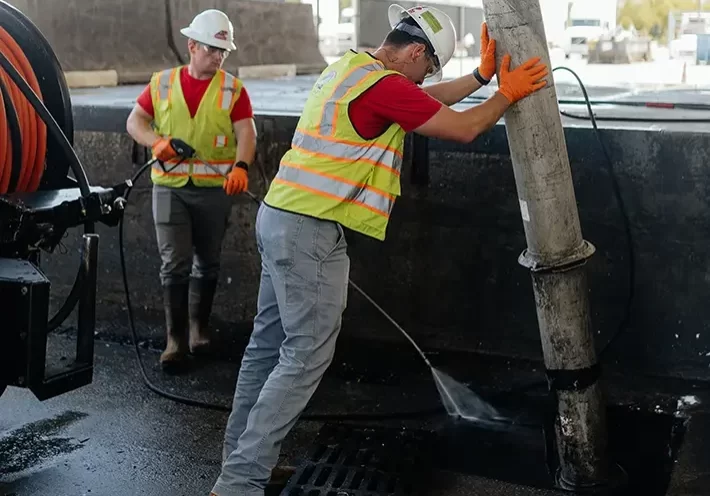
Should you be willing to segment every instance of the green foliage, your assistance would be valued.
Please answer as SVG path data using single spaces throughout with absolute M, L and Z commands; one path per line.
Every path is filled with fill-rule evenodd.
M 700 9 L 702 3 L 698 0 L 626 0 L 618 12 L 618 24 L 626 28 L 633 26 L 638 30 L 656 39 L 663 40 L 667 38 L 668 14 L 672 11 L 696 11 Z M 706 11 L 710 11 L 710 0 L 704 0 L 702 10 Z

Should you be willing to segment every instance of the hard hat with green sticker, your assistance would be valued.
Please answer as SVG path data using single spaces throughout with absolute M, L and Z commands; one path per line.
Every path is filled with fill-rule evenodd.
M 438 61 L 438 70 L 432 75 L 427 78 L 433 81 L 441 81 L 442 70 L 452 57 L 455 49 L 456 41 L 456 32 L 451 18 L 442 11 L 433 7 L 423 6 L 417 6 L 406 9 L 394 3 L 388 10 L 388 19 L 393 29 L 404 19 L 411 17 L 423 33 L 433 48 L 435 57 Z
M 434 33 L 436 33 L 442 30 L 442 26 L 433 14 L 429 11 L 421 12 L 421 16 L 426 22 L 430 27 Z

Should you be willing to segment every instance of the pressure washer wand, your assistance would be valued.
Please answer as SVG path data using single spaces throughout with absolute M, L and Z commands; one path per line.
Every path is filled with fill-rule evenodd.
M 414 347 L 427 366 L 433 369 L 433 367 L 427 356 L 410 335 L 382 308 L 362 289 L 349 279 L 350 285 L 374 306 Z M 212 165 L 195 155 L 195 157 L 202 161 L 209 168 L 219 174 L 226 179 L 227 175 Z M 260 206 L 261 202 L 254 194 L 247 190 L 244 192 Z
M 349 284 L 380 312 L 412 345 L 428 367 L 434 369 L 427 356 L 410 335 L 382 308 L 362 289 L 349 279 Z M 194 158 L 203 163 L 207 167 L 221 176 L 226 179 L 228 175 L 207 161 L 198 156 L 194 150 L 186 144 L 180 151 L 183 157 L 186 155 Z M 141 175 L 144 170 L 157 161 L 157 159 L 153 159 L 143 166 L 134 177 L 133 182 Z M 255 195 L 246 189 L 244 193 L 256 203 L 261 206 L 261 200 Z
M 216 167 L 201 158 L 195 154 L 194 156 L 203 163 L 210 169 L 220 175 L 226 180 L 229 176 L 225 173 L 224 173 Z M 261 202 L 254 194 L 247 190 L 243 192 L 248 196 L 259 205 Z

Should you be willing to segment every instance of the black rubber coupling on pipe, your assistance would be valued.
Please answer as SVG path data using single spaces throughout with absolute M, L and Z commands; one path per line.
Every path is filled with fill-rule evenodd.
M 601 375 L 601 367 L 599 363 L 586 367 L 572 370 L 552 369 L 547 369 L 546 374 L 550 391 L 582 391 L 597 383 Z

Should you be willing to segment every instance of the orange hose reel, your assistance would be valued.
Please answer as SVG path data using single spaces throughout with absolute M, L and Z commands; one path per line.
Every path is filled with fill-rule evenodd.
M 35 192 L 38 188 L 44 171 L 47 146 L 47 130 L 46 125 L 5 71 L 0 68 L 0 79 L 6 88 L 12 107 L 8 109 L 7 103 L 0 97 L 0 194 L 11 192 Z M 41 101 L 42 94 L 34 71 L 26 56 L 16 41 L 4 28 L 0 27 L 0 50 L 22 76 Z M 22 147 L 22 160 L 16 184 L 10 192 L 10 184 L 13 171 L 13 149 L 16 145 Z M 14 111 L 17 116 L 21 137 L 21 143 L 12 143 L 9 124 L 6 117 L 8 111 Z

